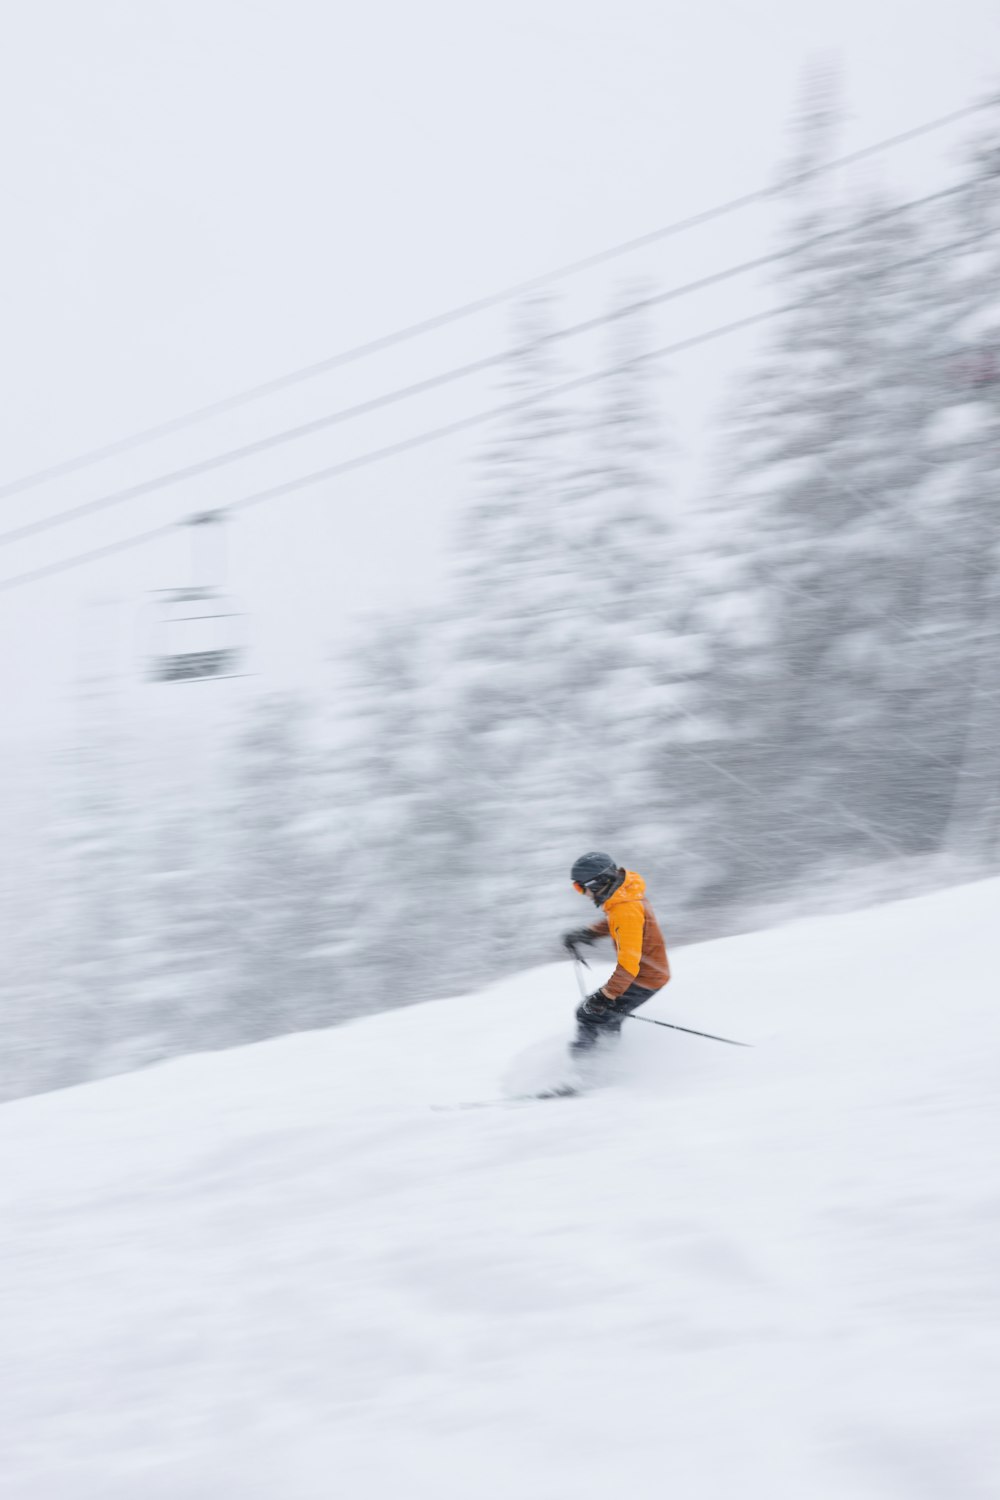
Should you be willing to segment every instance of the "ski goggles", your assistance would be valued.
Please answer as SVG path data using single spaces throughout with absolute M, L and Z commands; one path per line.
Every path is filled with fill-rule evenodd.
M 592 894 L 594 890 L 606 882 L 608 878 L 607 875 L 601 875 L 586 883 L 582 883 L 575 880 L 572 881 L 573 888 L 580 894 Z

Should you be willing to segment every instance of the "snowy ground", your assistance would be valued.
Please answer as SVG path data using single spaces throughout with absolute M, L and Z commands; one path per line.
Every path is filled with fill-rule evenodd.
M 0 1109 L 0 1493 L 21 1500 L 198 1500 L 321 1497 L 451 1500 L 646 1500 L 956 1500 L 1000 1495 L 999 881 L 677 952 L 674 983 L 649 1012 L 759 1042 L 746 1052 L 636 1024 L 626 1029 L 614 1079 L 589 1097 L 466 1112 L 431 1109 L 556 1073 L 575 992 L 568 966 L 539 970 L 485 992 L 231 1053 L 197 1058 Z

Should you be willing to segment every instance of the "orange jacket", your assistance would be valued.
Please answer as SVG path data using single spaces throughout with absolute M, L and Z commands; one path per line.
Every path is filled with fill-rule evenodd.
M 670 971 L 664 940 L 655 916 L 645 897 L 645 882 L 637 873 L 627 870 L 624 882 L 601 906 L 607 916 L 589 929 L 597 936 L 612 936 L 616 946 L 617 966 L 610 979 L 602 988 L 609 998 L 616 998 L 634 983 L 651 990 L 658 990 L 670 980 Z

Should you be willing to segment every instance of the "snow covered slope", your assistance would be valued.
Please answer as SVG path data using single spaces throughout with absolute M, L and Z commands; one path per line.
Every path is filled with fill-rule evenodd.
M 588 1097 L 464 1112 L 431 1109 L 557 1073 L 576 993 L 568 965 L 550 966 L 484 992 L 230 1053 L 206 1056 L 0 1109 L 0 1493 L 21 1500 L 199 1500 L 320 1497 L 540 1500 L 668 1496 L 680 1500 L 963 1500 L 1000 1494 L 1000 1083 L 1000 881 L 676 952 L 675 981 L 649 1012 L 760 1043 L 746 1052 L 636 1024 L 627 1027 L 612 1081 Z

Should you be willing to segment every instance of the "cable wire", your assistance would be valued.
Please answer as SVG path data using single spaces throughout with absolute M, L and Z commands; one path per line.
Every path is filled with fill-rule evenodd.
M 526 352 L 534 345 L 523 344 L 466 363 L 235 448 L 0 533 L 0 546 L 9 545 L 259 454 L 495 368 Z M 956 195 L 981 180 L 973 178 L 926 196 L 890 207 L 838 229 L 831 230 L 661 292 L 654 293 L 544 335 L 537 343 L 555 344 L 621 320 L 640 312 L 721 284 L 736 277 L 756 271 L 828 242 L 851 237 L 867 228 Z
M 219 515 L 236 513 L 444 439 L 530 407 L 538 399 L 533 395 L 522 397 L 415 434 L 251 494 L 216 509 Z M 546 398 L 572 392 L 616 376 L 634 368 L 666 358 L 810 306 L 840 291 L 839 287 L 736 319 L 676 342 L 546 388 Z M 10 592 L 26 585 L 142 545 L 151 540 L 170 533 L 186 522 L 173 520 L 138 534 L 0 580 L 0 593 Z M 857 279 L 891 273 L 976 244 L 993 235 L 990 228 L 961 240 L 947 243 L 933 250 L 862 273 Z
M 1000 96 L 991 96 L 806 170 L 788 175 L 776 183 L 722 202 L 709 208 L 467 302 L 199 408 L 1 485 L 0 498 L 14 495 L 207 420 L 500 305 L 565 278 L 576 275 L 777 196 L 816 177 L 863 160 L 936 131 L 997 105 Z

